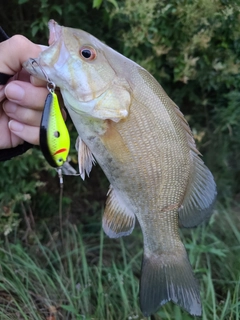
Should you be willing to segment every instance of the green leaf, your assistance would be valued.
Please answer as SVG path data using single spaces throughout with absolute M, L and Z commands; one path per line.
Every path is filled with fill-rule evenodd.
M 62 13 L 62 8 L 58 5 L 53 5 L 51 9 L 53 10 L 51 11 L 56 11 L 61 17 Z
M 39 25 L 36 25 L 32 27 L 32 32 L 31 32 L 33 37 L 36 35 L 39 29 Z
M 93 8 L 98 8 L 96 9 L 100 8 L 101 4 L 102 4 L 103 0 L 93 0 Z
M 61 308 L 65 310 L 74 314 L 75 315 L 79 314 L 78 313 L 78 312 L 74 306 L 70 305 L 61 305 Z
M 108 2 L 110 2 L 116 9 L 120 9 L 119 8 L 118 4 L 116 0 L 108 0 Z

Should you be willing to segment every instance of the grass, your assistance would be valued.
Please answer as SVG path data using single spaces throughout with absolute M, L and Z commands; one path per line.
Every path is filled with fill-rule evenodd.
M 98 319 L 113 320 L 147 319 L 142 316 L 138 302 L 138 290 L 142 250 L 141 234 L 138 228 L 127 238 L 116 240 L 108 239 L 101 230 L 99 223 L 90 222 L 87 233 L 83 227 L 64 222 L 63 227 L 63 243 L 59 234 L 52 233 L 45 225 L 45 237 L 41 241 L 35 232 L 31 244 L 24 244 L 18 240 L 10 241 L 6 240 L 2 245 L 0 251 L 1 266 L 0 273 L 0 319 L 5 320 L 31 319 L 38 320 Z M 188 252 L 190 260 L 201 285 L 201 291 L 203 306 L 203 320 L 239 320 L 240 302 L 240 220 L 237 208 L 229 210 L 219 205 L 209 224 L 190 230 L 182 230 L 182 236 Z M 166 303 L 152 319 L 157 320 L 168 319 L 188 320 L 195 319 L 172 303 Z M 91 220 L 100 221 L 100 214 Z

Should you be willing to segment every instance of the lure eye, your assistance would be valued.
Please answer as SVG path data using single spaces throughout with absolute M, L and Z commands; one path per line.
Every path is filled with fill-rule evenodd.
M 54 137 L 58 138 L 59 136 L 60 138 L 60 132 L 59 131 L 55 131 L 54 133 Z
M 97 54 L 96 55 L 96 50 L 93 48 L 89 46 L 86 46 L 82 47 L 79 51 L 80 55 L 83 59 L 87 61 L 91 61 L 95 59 Z

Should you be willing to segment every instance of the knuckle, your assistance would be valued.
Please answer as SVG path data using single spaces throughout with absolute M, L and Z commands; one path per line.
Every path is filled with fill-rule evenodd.
M 20 47 L 18 46 L 23 47 L 30 41 L 27 38 L 21 35 L 16 34 L 18 35 L 13 35 L 9 40 L 9 42 L 10 44 L 19 48 Z

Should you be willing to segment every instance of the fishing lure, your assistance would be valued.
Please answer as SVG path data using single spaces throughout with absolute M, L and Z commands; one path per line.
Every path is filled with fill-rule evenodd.
M 65 163 L 67 164 L 67 159 L 70 147 L 70 138 L 69 133 L 62 115 L 57 96 L 55 92 L 55 84 L 47 78 L 48 82 L 47 86 L 49 93 L 46 98 L 42 116 L 40 126 L 40 147 L 45 158 L 52 167 L 57 168 L 59 178 L 60 186 L 59 209 L 59 213 L 61 236 L 63 240 L 62 227 L 62 198 L 63 182 L 62 169 Z
M 45 101 L 43 112 L 40 124 L 40 147 L 45 158 L 49 164 L 53 167 L 58 169 L 59 176 L 63 174 L 61 170 L 67 160 L 68 155 L 70 148 L 70 138 L 69 133 L 62 115 L 57 96 L 55 92 L 55 83 L 51 81 L 41 65 L 34 59 L 32 59 L 32 63 L 33 69 L 35 64 L 39 67 L 47 82 L 47 88 L 49 92 Z M 61 183 L 61 176 L 60 181 Z
M 60 185 L 59 207 L 59 211 L 60 229 L 62 239 L 63 239 L 62 224 L 62 215 L 63 177 L 63 173 L 73 175 L 77 175 L 75 169 L 67 162 L 67 158 L 69 153 L 70 147 L 70 138 L 69 133 L 62 115 L 58 100 L 57 94 L 55 92 L 55 83 L 51 81 L 41 65 L 34 59 L 32 59 L 32 65 L 34 69 L 34 63 L 39 67 L 47 81 L 47 88 L 49 92 L 46 98 L 45 102 L 42 116 L 40 124 L 40 135 L 39 139 L 40 143 L 40 147 L 43 154 L 48 163 L 53 167 L 57 169 Z
M 43 154 L 48 163 L 57 170 L 60 182 L 60 186 L 62 191 L 63 183 L 63 174 L 77 175 L 76 172 L 67 161 L 68 156 L 70 148 L 70 138 L 69 133 L 62 115 L 57 96 L 55 92 L 55 83 L 51 81 L 42 66 L 34 59 L 32 59 L 32 63 L 33 69 L 35 64 L 39 67 L 47 82 L 47 88 L 49 92 L 46 98 L 45 102 L 42 116 L 40 124 L 40 138 L 39 136 L 40 147 Z M 61 203 L 62 194 L 60 194 L 60 201 Z
M 55 87 L 52 82 L 49 82 L 48 85 L 49 93 L 46 99 L 44 107 L 41 121 L 40 126 L 40 146 L 43 154 L 45 158 L 51 166 L 57 168 L 62 167 L 67 160 L 68 155 L 70 147 L 70 140 L 69 133 L 62 115 L 56 93 L 54 91 Z M 49 84 L 51 84 L 52 88 L 49 87 Z

